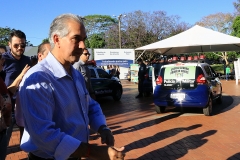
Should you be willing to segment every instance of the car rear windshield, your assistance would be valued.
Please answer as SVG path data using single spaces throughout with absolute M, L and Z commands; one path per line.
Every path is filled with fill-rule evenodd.
M 167 67 L 162 67 L 160 74 L 163 79 L 163 87 L 171 89 L 193 89 L 197 86 L 196 79 L 198 75 L 203 74 L 201 67 L 197 66 L 165 66 Z

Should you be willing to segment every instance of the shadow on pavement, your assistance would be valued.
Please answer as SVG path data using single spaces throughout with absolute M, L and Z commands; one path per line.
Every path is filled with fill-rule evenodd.
M 152 144 L 153 143 L 158 142 L 164 139 L 174 136 L 183 131 L 187 131 L 195 129 L 202 126 L 201 124 L 198 124 L 194 125 L 187 127 L 176 128 L 168 130 L 161 132 L 158 133 L 152 136 L 142 139 L 139 140 L 131 143 L 125 146 L 125 151 L 128 152 L 132 150 L 132 149 L 136 149 L 145 147 Z
M 158 124 L 171 119 L 179 117 L 182 114 L 180 113 L 176 113 L 178 114 L 174 114 L 166 115 L 166 116 L 155 119 L 141 123 L 140 124 L 125 128 L 114 131 L 113 132 L 114 135 L 118 134 L 131 132 L 140 130 L 144 128 L 150 127 L 156 124 Z M 110 128 L 112 128 L 111 126 Z
M 197 134 L 189 136 L 186 137 L 168 145 L 164 147 L 150 152 L 138 158 L 138 160 L 145 160 L 153 157 L 153 154 L 155 158 L 162 159 L 168 158 L 171 159 L 177 159 L 182 157 L 189 152 L 188 151 L 188 150 L 195 149 L 199 147 L 208 142 L 208 140 L 203 138 L 216 134 L 215 133 L 218 131 L 214 130 L 210 130 L 201 134 Z
M 227 159 L 228 160 L 239 160 L 240 158 L 240 152 L 238 153 L 237 153 Z

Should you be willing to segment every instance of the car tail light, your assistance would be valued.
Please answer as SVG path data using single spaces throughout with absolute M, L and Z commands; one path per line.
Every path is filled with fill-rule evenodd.
M 144 75 L 145 79 L 148 79 L 149 75 L 147 74 Z
M 161 76 L 158 76 L 156 80 L 156 84 L 158 85 L 161 85 L 163 80 Z
M 199 84 L 206 84 L 207 83 L 206 79 L 203 74 L 200 74 L 197 78 L 196 82 Z

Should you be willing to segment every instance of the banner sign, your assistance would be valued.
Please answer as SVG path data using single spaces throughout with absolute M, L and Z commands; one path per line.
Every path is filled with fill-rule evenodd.
M 98 66 L 102 66 L 113 65 L 117 65 L 121 67 L 125 67 L 126 68 L 130 66 L 131 63 L 132 65 L 133 61 L 134 60 L 121 59 L 117 59 L 119 60 L 115 59 L 114 60 L 108 59 L 104 59 L 106 60 L 95 60 L 95 61 L 97 65 Z
M 115 65 L 119 65 L 118 66 L 127 68 L 130 67 L 130 64 L 134 63 L 135 56 L 135 52 L 134 49 L 94 49 L 94 59 L 96 62 L 97 66 Z

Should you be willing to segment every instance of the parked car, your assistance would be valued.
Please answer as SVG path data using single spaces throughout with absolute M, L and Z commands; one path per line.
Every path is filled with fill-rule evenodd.
M 165 111 L 166 107 L 170 106 L 179 107 L 195 107 L 202 108 L 204 115 L 209 116 L 212 114 L 212 110 L 213 100 L 215 100 L 218 104 L 222 103 L 222 86 L 220 80 L 218 76 L 210 65 L 206 63 L 200 63 L 196 62 L 192 63 L 188 63 L 176 62 L 178 63 L 163 65 L 161 68 L 155 83 L 156 83 L 156 87 L 154 93 L 154 102 L 156 106 L 156 112 L 161 113 Z
M 93 66 L 88 66 L 91 72 L 91 83 L 93 88 L 95 92 L 96 98 L 104 97 L 108 96 L 112 96 L 115 101 L 119 101 L 121 98 L 123 90 L 122 87 L 120 80 L 116 77 L 112 76 L 106 72 L 106 71 L 99 67 Z

